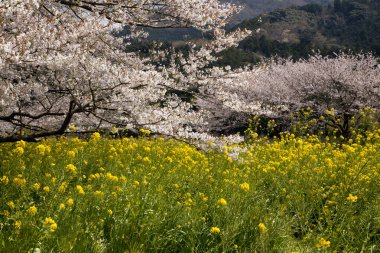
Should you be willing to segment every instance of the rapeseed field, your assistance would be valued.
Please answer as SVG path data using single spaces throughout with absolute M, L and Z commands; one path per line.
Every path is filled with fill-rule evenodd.
M 19 142 L 0 145 L 0 252 L 274 252 L 380 252 L 380 130 L 363 133 L 345 143 L 323 140 L 311 134 L 300 138 L 286 132 L 274 139 L 256 138 L 248 144 L 224 147 L 222 152 L 211 149 L 203 151 L 180 141 L 149 137 L 116 139 L 95 133 L 87 140 L 75 138 L 48 139 L 38 143 Z

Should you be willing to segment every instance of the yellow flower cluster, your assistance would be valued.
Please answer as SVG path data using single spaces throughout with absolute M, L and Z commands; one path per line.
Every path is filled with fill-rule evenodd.
M 139 130 L 142 135 L 150 135 L 151 133 L 151 131 L 147 129 L 141 129 Z
M 17 177 L 14 178 L 13 181 L 14 184 L 20 187 L 22 187 L 26 185 L 26 179 L 22 177 L 24 176 L 22 174 L 18 174 Z
M 14 224 L 15 229 L 19 230 L 20 228 L 21 230 L 22 222 L 18 220 L 17 220 L 16 220 Z
M 245 182 L 246 183 L 242 183 L 240 186 L 240 189 L 246 192 L 248 192 L 250 188 L 249 184 Z
M 76 166 L 72 164 L 68 164 L 66 167 L 66 170 L 73 173 L 76 173 L 77 168 L 76 167 Z
M 223 206 L 227 206 L 227 202 L 224 198 L 220 198 L 217 203 L 219 204 L 217 205 Z
M 344 226 L 343 222 L 338 223 L 339 217 L 368 224 L 376 224 L 368 214 L 371 207 L 380 204 L 375 196 L 379 193 L 377 185 L 380 180 L 380 130 L 362 134 L 345 143 L 323 141 L 311 135 L 300 138 L 285 132 L 280 137 L 269 140 L 258 137 L 248 145 L 225 147 L 222 152 L 213 151 L 203 152 L 191 146 L 174 140 L 150 139 L 145 137 L 117 139 L 95 133 L 87 140 L 76 138 L 49 139 L 36 143 L 0 144 L 0 186 L 2 190 L 0 212 L 3 222 L 5 237 L 15 240 L 4 243 L 15 252 L 23 250 L 14 248 L 21 243 L 20 234 L 32 232 L 30 241 L 45 240 L 63 234 L 68 234 L 72 237 L 87 238 L 88 234 L 99 235 L 111 226 L 115 233 L 124 233 L 122 227 L 136 228 L 138 223 L 141 235 L 149 237 L 153 230 L 159 236 L 171 233 L 180 233 L 169 236 L 178 236 L 207 233 L 210 246 L 221 239 L 226 246 L 225 251 L 236 251 L 235 244 L 243 253 L 245 245 L 250 245 L 249 251 L 257 250 L 265 252 L 266 248 L 254 248 L 266 243 L 281 230 L 289 238 L 302 235 L 306 239 L 296 245 L 290 240 L 287 251 L 314 251 L 317 243 L 320 251 L 335 247 L 339 233 L 331 230 L 335 227 Z M 355 226 L 346 226 L 343 230 L 359 236 Z M 252 233 L 252 229 L 261 235 L 254 238 L 244 232 Z M 368 203 L 364 213 L 357 209 Z M 237 151 L 239 159 L 230 160 Z M 59 233 L 45 235 L 48 231 L 53 232 L 59 229 Z M 240 238 L 252 238 L 252 243 L 244 240 Z M 320 237 L 329 234 L 329 241 Z M 256 224 L 248 230 L 246 224 Z M 303 247 L 302 243 L 308 244 L 312 248 Z M 375 231 L 366 231 L 369 235 Z M 309 238 L 321 238 L 316 241 Z M 100 241 L 94 239 L 94 245 Z M 160 238 L 163 242 L 168 238 Z
M 357 202 L 358 198 L 357 196 L 350 194 L 349 195 L 347 198 L 348 201 L 353 202 Z
M 91 139 L 94 141 L 98 141 L 101 137 L 100 133 L 96 132 L 91 135 Z
M 5 185 L 7 185 L 9 182 L 9 178 L 7 176 L 3 175 L 0 179 L 0 182 Z
M 77 191 L 79 195 L 84 195 L 85 193 L 85 192 L 82 186 L 81 185 L 77 185 L 76 188 Z
M 13 201 L 8 201 L 7 204 L 8 207 L 12 209 L 16 208 L 15 207 L 15 205 Z
M 33 183 L 33 187 L 37 192 L 40 188 L 42 186 L 38 183 L 35 183 L 34 185 Z
M 36 206 L 34 205 L 32 206 L 30 206 L 27 211 L 28 213 L 32 215 L 36 215 L 38 210 Z
M 118 182 L 119 180 L 119 178 L 117 176 L 113 175 L 111 174 L 113 173 L 106 173 L 106 178 L 110 181 L 114 182 Z
M 36 153 L 43 156 L 44 155 L 50 152 L 51 150 L 52 149 L 48 146 L 43 144 L 41 144 L 37 146 L 35 150 L 36 150 Z
M 320 238 L 319 242 L 317 243 L 317 247 L 320 248 L 327 248 L 331 246 L 331 242 L 323 238 Z
M 66 205 L 70 207 L 73 206 L 74 202 L 75 201 L 71 198 L 69 198 L 66 203 L 68 204 Z
M 15 154 L 19 155 L 23 155 L 25 151 L 24 152 L 24 148 L 20 147 L 16 147 L 13 151 Z
M 50 230 L 50 232 L 55 232 L 57 230 L 58 226 L 56 222 L 50 217 L 46 217 L 48 218 L 45 218 L 44 222 L 44 226 L 49 228 Z
M 260 233 L 264 234 L 267 233 L 268 230 L 264 223 L 259 223 L 258 228 L 260 232 Z
M 220 228 L 216 227 L 211 227 L 210 232 L 213 234 L 219 234 L 221 232 Z

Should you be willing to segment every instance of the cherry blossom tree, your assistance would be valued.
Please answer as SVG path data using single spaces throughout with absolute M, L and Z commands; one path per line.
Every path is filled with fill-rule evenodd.
M 223 104 L 236 111 L 245 112 L 255 115 L 265 115 L 273 118 L 284 117 L 309 107 L 314 111 L 316 117 L 326 115 L 325 122 L 335 128 L 347 138 L 349 134 L 350 120 L 362 108 L 369 107 L 380 111 L 380 68 L 379 59 L 370 54 L 361 54 L 357 55 L 347 54 L 339 54 L 332 58 L 316 55 L 307 60 L 302 60 L 295 62 L 289 59 L 272 61 L 251 70 L 245 70 L 233 73 L 222 79 L 216 79 L 213 85 L 204 85 L 207 93 L 212 95 Z
M 125 129 L 146 128 L 158 133 L 174 136 L 211 139 L 206 130 L 220 128 L 219 121 L 234 114 L 234 121 L 244 120 L 251 115 L 266 115 L 275 118 L 310 106 L 318 115 L 332 108 L 342 120 L 338 122 L 329 121 L 344 132 L 348 129 L 348 119 L 362 107 L 368 106 L 380 110 L 380 72 L 377 59 L 371 55 L 357 55 L 341 54 L 332 59 L 318 56 L 296 62 L 288 60 L 273 61 L 251 69 L 232 70 L 228 68 L 210 67 L 210 62 L 216 60 L 215 54 L 228 47 L 234 46 L 250 32 L 238 30 L 227 34 L 221 28 L 233 14 L 239 11 L 239 6 L 219 3 L 215 0 L 10 0 L 0 2 L 0 142 L 23 140 L 35 140 L 42 137 L 64 134 L 72 124 L 79 131 L 94 131 L 98 129 L 115 127 Z M 193 27 L 214 32 L 214 40 L 205 41 L 201 48 L 193 47 L 188 55 L 172 54 L 171 63 L 160 66 L 150 63 L 167 56 L 165 52 L 157 50 L 148 59 L 125 50 L 126 43 L 145 34 L 140 31 L 144 27 L 162 28 L 179 27 Z M 116 36 L 126 25 L 131 31 L 127 36 Z
M 194 130 L 194 126 L 202 123 L 205 112 L 199 108 L 195 111 L 194 104 L 180 98 L 178 92 L 187 92 L 208 74 L 201 70 L 214 58 L 212 53 L 234 44 L 248 33 L 238 31 L 227 35 L 220 29 L 234 13 L 239 12 L 239 7 L 231 4 L 222 4 L 215 0 L 42 0 L 10 0 L 0 2 L 0 142 L 22 140 L 34 140 L 45 136 L 58 135 L 65 133 L 70 125 L 74 125 L 80 130 L 90 130 L 114 126 L 122 128 L 148 128 L 165 134 L 186 136 Z M 164 28 L 169 27 L 195 27 L 199 29 L 215 31 L 215 40 L 208 43 L 200 50 L 194 50 L 188 58 L 182 58 L 181 66 L 174 64 L 170 67 L 157 67 L 149 64 L 149 60 L 125 51 L 125 43 L 141 35 L 140 27 Z M 132 32 L 124 37 L 114 35 L 127 25 Z M 156 52 L 156 58 L 163 52 Z

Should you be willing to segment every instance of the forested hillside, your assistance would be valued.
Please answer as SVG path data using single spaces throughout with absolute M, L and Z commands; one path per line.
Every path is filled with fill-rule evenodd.
M 253 34 L 241 42 L 237 48 L 231 48 L 224 51 L 220 54 L 221 58 L 215 65 L 225 66 L 229 65 L 234 68 L 257 63 L 264 57 L 278 56 L 287 58 L 291 57 L 295 59 L 305 58 L 317 51 L 324 55 L 330 55 L 338 51 L 371 52 L 380 56 L 380 1 L 362 0 L 335 0 L 334 2 L 327 0 L 314 1 L 310 0 L 289 0 L 279 1 L 271 0 L 267 1 L 259 0 L 242 0 L 238 2 L 246 6 L 239 16 L 235 17 L 235 21 L 242 18 L 255 17 L 242 21 L 229 30 L 233 30 L 238 28 L 252 30 Z M 165 41 L 166 47 L 172 44 L 176 46 L 183 45 L 183 41 L 198 39 L 202 40 L 209 36 L 195 29 L 169 29 L 164 32 L 154 29 L 148 29 L 150 35 L 149 40 Z M 151 42 L 146 41 L 133 46 L 138 50 L 147 51 L 151 46 Z M 273 10 L 258 16 L 254 16 L 268 10 Z M 290 6 L 279 10 L 274 8 Z
M 237 25 L 244 20 L 251 19 L 265 13 L 267 13 L 276 9 L 281 9 L 286 8 L 292 6 L 300 6 L 312 3 L 319 4 L 326 6 L 329 4 L 332 4 L 333 0 L 224 0 L 224 2 L 233 3 L 237 4 L 243 7 L 240 13 L 234 16 L 231 20 L 228 26 L 231 27 Z M 146 29 L 149 33 L 149 38 L 153 40 L 159 40 L 172 41 L 185 40 L 191 38 L 202 38 L 202 34 L 199 30 L 193 29 L 181 29 L 175 28 L 177 29 L 160 30 L 162 29 Z
M 239 4 L 245 6 L 241 13 L 234 17 L 234 21 L 242 21 L 264 13 L 266 13 L 276 9 L 281 9 L 286 8 L 292 6 L 299 6 L 308 4 L 313 3 L 317 4 L 326 5 L 331 4 L 334 0 L 233 0 L 231 1 L 225 0 L 225 2 L 231 2 Z
M 253 35 L 242 41 L 237 49 L 226 50 L 223 54 L 223 58 L 219 64 L 231 65 L 237 67 L 249 62 L 253 63 L 257 62 L 258 57 L 262 56 L 269 57 L 275 55 L 283 57 L 292 57 L 296 59 L 306 57 L 314 52 L 319 51 L 323 54 L 330 54 L 341 50 L 364 51 L 366 52 L 371 51 L 379 56 L 380 52 L 380 1 L 363 0 L 343 1 L 336 0 L 333 5 L 323 6 L 316 4 L 310 4 L 298 7 L 292 7 L 285 9 L 279 9 L 249 20 L 244 21 L 234 28 L 244 28 L 253 30 Z M 229 60 L 231 55 L 235 56 L 232 61 Z

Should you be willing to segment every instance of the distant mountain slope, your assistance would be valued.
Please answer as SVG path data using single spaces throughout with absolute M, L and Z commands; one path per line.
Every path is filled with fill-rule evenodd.
M 241 42 L 237 48 L 231 48 L 220 53 L 221 59 L 215 65 L 224 66 L 229 65 L 234 68 L 257 63 L 264 57 L 278 56 L 287 58 L 291 57 L 295 59 L 305 58 L 318 51 L 325 55 L 330 55 L 341 50 L 346 51 L 370 51 L 380 56 L 380 0 L 334 0 L 333 4 L 321 5 L 313 3 L 301 6 L 294 6 L 284 9 L 277 9 L 240 23 L 230 29 L 244 28 L 252 30 L 253 34 Z M 150 30 L 151 34 L 150 40 L 158 40 L 165 41 L 165 46 L 175 45 L 179 49 L 185 39 L 204 39 L 206 35 L 194 29 L 174 29 L 162 31 Z M 140 42 L 134 44 L 130 50 L 135 50 L 148 53 L 152 42 L 148 40 L 145 44 Z M 270 8 L 275 0 L 266 0 Z M 242 0 L 251 3 L 264 0 Z M 282 4 L 290 3 L 290 0 L 282 0 Z M 305 2 L 310 0 L 296 0 Z M 323 0 L 318 1 L 328 3 Z
M 220 0 L 223 2 L 234 3 L 240 5 L 244 7 L 242 11 L 238 14 L 232 18 L 231 23 L 227 26 L 230 27 L 236 25 L 244 20 L 253 18 L 261 14 L 269 12 L 275 9 L 284 8 L 291 6 L 299 6 L 311 3 L 315 3 L 323 5 L 331 4 L 333 0 Z M 149 37 L 151 40 L 172 41 L 185 40 L 191 38 L 201 38 L 203 34 L 195 29 L 164 29 L 166 30 L 158 29 L 145 29 L 150 33 Z
M 234 28 L 246 28 L 254 31 L 253 35 L 242 41 L 237 49 L 231 49 L 224 52 L 224 57 L 220 64 L 225 65 L 230 64 L 235 67 L 242 65 L 251 59 L 256 59 L 251 61 L 253 63 L 257 62 L 257 56 L 270 56 L 277 55 L 283 57 L 304 58 L 311 54 L 317 50 L 322 52 L 322 54 L 330 54 L 340 50 L 367 51 L 371 51 L 380 56 L 380 0 L 335 0 L 335 4 L 323 7 L 317 4 L 311 4 L 299 7 L 293 7 L 286 9 L 279 9 L 249 20 L 244 21 Z M 240 60 L 235 58 L 233 62 L 228 62 L 226 59 L 232 54 L 241 55 L 245 55 L 244 59 Z M 246 55 L 252 55 L 248 59 Z
M 233 23 L 240 22 L 246 19 L 250 19 L 261 14 L 269 12 L 276 9 L 283 9 L 292 6 L 299 6 L 308 4 L 313 3 L 324 5 L 332 4 L 334 0 L 224 0 L 224 2 L 230 2 L 245 6 L 241 13 L 236 16 Z

